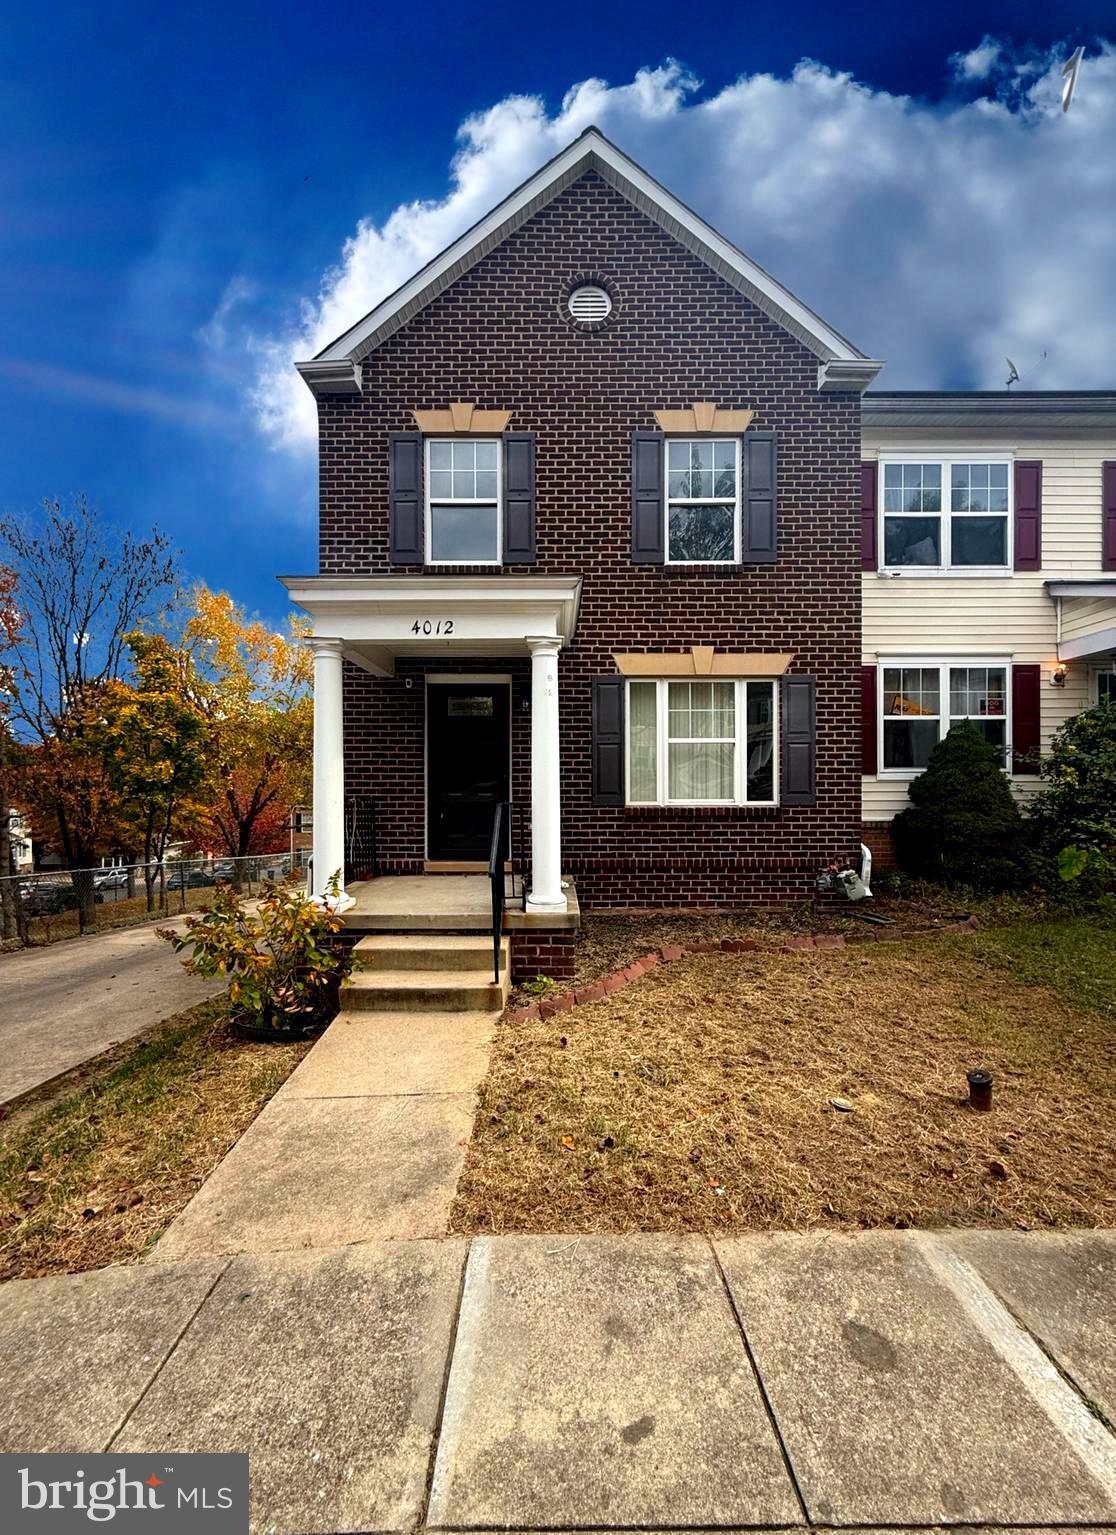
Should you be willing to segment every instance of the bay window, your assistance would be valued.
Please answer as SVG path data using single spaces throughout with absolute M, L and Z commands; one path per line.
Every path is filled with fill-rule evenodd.
M 497 564 L 501 561 L 500 536 L 500 444 L 495 440 L 462 438 L 445 440 L 429 439 L 426 445 L 426 545 L 429 563 Z
M 1010 568 L 1011 466 L 1008 460 L 967 458 L 913 461 L 881 459 L 883 473 L 882 520 L 883 569 L 997 570 Z
M 668 562 L 689 564 L 732 563 L 740 559 L 739 472 L 740 438 L 726 439 L 666 439 L 666 545 Z
M 1010 764 L 1009 664 L 1005 662 L 884 662 L 880 668 L 881 772 L 910 777 L 926 768 L 932 749 L 955 722 L 967 719 L 996 749 L 1005 768 Z
M 776 800 L 776 713 L 775 682 L 768 680 L 719 679 L 703 680 L 633 679 L 628 682 L 628 741 L 627 800 L 629 804 L 694 805 L 774 804 Z

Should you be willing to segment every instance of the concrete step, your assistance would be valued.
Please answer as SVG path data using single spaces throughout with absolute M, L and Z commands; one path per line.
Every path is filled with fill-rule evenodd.
M 354 946 L 354 961 L 356 969 L 379 971 L 466 971 L 493 972 L 493 947 L 491 935 L 429 934 L 384 934 L 365 937 Z M 509 961 L 510 943 L 506 935 L 500 942 L 501 974 L 506 973 Z
M 448 970 L 360 970 L 355 971 L 341 993 L 341 1008 L 346 1011 L 404 1011 L 437 1012 L 498 1011 L 505 1006 L 509 988 L 506 968 L 499 986 L 481 970 L 470 969 Z

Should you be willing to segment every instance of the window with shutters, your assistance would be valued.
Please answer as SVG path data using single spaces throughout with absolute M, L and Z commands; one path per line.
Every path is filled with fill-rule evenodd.
M 1012 466 L 1010 460 L 989 457 L 939 458 L 881 458 L 882 494 L 880 498 L 882 569 L 913 573 L 938 571 L 983 572 L 1010 569 L 1012 554 Z
M 740 561 L 740 437 L 665 440 L 666 465 L 666 558 L 668 563 L 701 564 L 735 563 Z
M 499 564 L 501 560 L 501 527 L 500 442 L 495 439 L 463 438 L 426 440 L 426 543 L 428 564 Z
M 718 679 L 710 680 L 629 679 L 627 686 L 627 803 L 654 805 L 774 805 L 777 798 L 777 688 L 771 680 Z
M 966 659 L 943 661 L 889 659 L 880 664 L 879 706 L 880 710 L 880 776 L 914 777 L 926 767 L 932 749 L 953 724 L 966 719 L 995 747 L 1005 768 L 1011 762 L 1011 666 L 1006 660 Z

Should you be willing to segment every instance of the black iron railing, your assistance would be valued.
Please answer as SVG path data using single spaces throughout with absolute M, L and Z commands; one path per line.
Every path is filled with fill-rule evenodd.
M 345 882 L 376 877 L 380 874 L 377 833 L 377 802 L 375 798 L 364 796 L 352 796 L 346 799 L 345 814 Z
M 494 981 L 500 984 L 500 948 L 505 907 L 508 898 L 515 900 L 526 892 L 527 873 L 524 857 L 523 805 L 501 801 L 495 808 L 488 869 L 491 893 Z

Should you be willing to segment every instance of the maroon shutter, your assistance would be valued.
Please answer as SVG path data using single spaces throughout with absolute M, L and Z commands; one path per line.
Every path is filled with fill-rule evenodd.
M 1013 757 L 1012 771 L 1016 774 L 1036 775 L 1039 770 L 1041 683 L 1041 667 L 1037 664 L 1014 665 L 1012 673 L 1012 735 Z
M 1116 570 L 1116 461 L 1105 461 L 1102 466 L 1102 568 L 1107 571 Z
M 878 565 L 877 531 L 878 527 L 877 504 L 878 467 L 877 461 L 863 461 L 861 466 L 860 538 L 861 542 L 861 569 L 876 570 Z
M 1042 567 L 1041 513 L 1042 493 L 1042 462 L 1017 460 L 1014 466 L 1014 568 L 1018 571 L 1039 571 Z
M 878 675 L 876 665 L 864 665 L 861 669 L 861 773 L 866 776 L 875 776 L 878 771 L 878 752 L 877 693 Z

